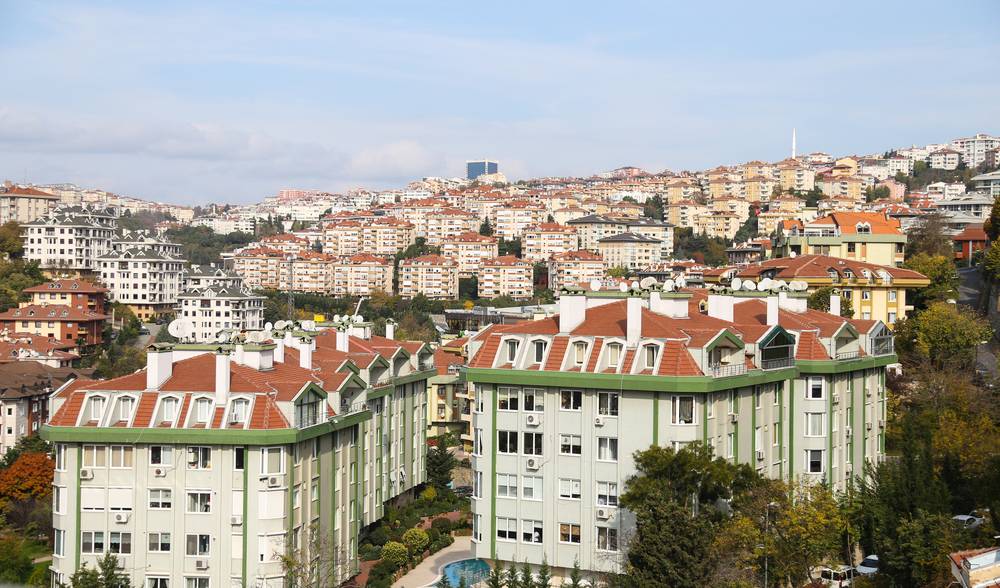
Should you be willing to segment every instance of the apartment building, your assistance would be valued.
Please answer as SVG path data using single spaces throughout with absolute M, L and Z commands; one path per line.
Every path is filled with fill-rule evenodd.
M 646 218 L 624 218 L 602 215 L 591 215 L 572 220 L 567 223 L 577 229 L 580 240 L 580 248 L 596 252 L 600 250 L 599 243 L 600 239 L 622 233 L 628 232 L 659 240 L 661 245 L 659 261 L 669 260 L 673 254 L 673 225 L 667 222 Z
M 665 215 L 666 221 L 675 226 L 685 228 L 690 228 L 694 229 L 697 225 L 697 219 L 708 212 L 709 208 L 707 206 L 692 200 L 680 200 L 667 205 L 665 211 Z
M 495 235 L 506 240 L 520 239 L 527 228 L 545 222 L 548 214 L 543 204 L 520 200 L 506 203 L 495 210 Z
M 245 218 L 237 216 L 222 216 L 211 215 L 207 216 L 195 218 L 191 221 L 191 226 L 206 226 L 215 233 L 225 235 L 235 232 L 240 232 L 252 235 L 255 233 L 255 219 L 251 217 Z
M 399 265 L 399 295 L 405 298 L 413 298 L 420 293 L 431 299 L 453 300 L 458 298 L 458 286 L 459 278 L 458 263 L 453 259 L 439 255 L 432 254 L 408 259 L 401 261 Z
M 428 411 L 427 418 L 429 435 L 437 436 L 449 433 L 462 437 L 468 432 L 468 422 L 465 418 L 470 417 L 471 403 L 466 392 L 467 388 L 462 371 L 465 361 L 460 348 L 456 348 L 453 342 L 447 342 L 434 351 L 434 359 L 436 374 L 428 380 Z
M 331 286 L 332 268 L 337 258 L 329 254 L 312 251 L 305 251 L 282 261 L 278 275 L 278 289 L 285 291 L 291 290 L 297 292 L 321 294 L 329 293 Z
M 258 243 L 258 247 L 280 251 L 286 254 L 297 254 L 311 250 L 311 244 L 308 239 L 289 233 L 284 233 L 266 236 L 260 239 Z
M 325 224 L 323 230 L 323 252 L 333 255 L 347 256 L 365 253 L 381 256 L 393 256 L 415 243 L 416 235 L 414 224 L 394 217 L 379 217 L 366 220 L 343 220 Z
M 971 193 L 962 193 L 945 199 L 939 200 L 936 204 L 936 208 L 941 212 L 947 214 L 953 214 L 974 217 L 978 219 L 984 219 L 988 217 L 994 202 L 994 198 L 984 193 L 975 192 Z
M 81 279 L 65 279 L 48 282 L 23 290 L 31 296 L 31 300 L 20 303 L 18 308 L 13 308 L 0 313 L 0 327 L 10 335 L 29 334 L 48 338 L 72 345 L 71 352 L 89 350 L 103 342 L 103 332 L 106 320 L 111 317 L 104 314 L 107 289 Z
M 244 283 L 243 278 L 235 271 L 210 264 L 191 264 L 182 271 L 182 285 L 184 290 L 202 288 L 213 286 L 222 287 L 242 287 Z
M 781 162 L 777 165 L 778 175 L 778 185 L 784 191 L 792 190 L 801 191 L 811 191 L 815 186 L 815 171 L 808 165 L 793 159 L 789 159 Z
M 478 297 L 490 299 L 505 296 L 517 299 L 527 299 L 532 297 L 534 291 L 533 282 L 533 263 L 513 256 L 503 256 L 484 260 L 478 274 Z
M 0 363 L 0 457 L 16 445 L 21 438 L 30 435 L 36 434 L 49 419 L 48 398 L 52 393 L 70 379 L 77 377 L 75 371 L 70 368 L 51 367 L 40 363 L 12 363 Z
M 273 343 L 220 344 L 214 352 L 194 345 L 159 345 L 149 351 L 145 370 L 107 381 L 76 380 L 62 387 L 52 398 L 53 417 L 41 434 L 55 445 L 53 520 L 55 545 L 51 567 L 54 582 L 63 583 L 83 564 L 93 567 L 104 553 L 116 554 L 133 587 L 166 588 L 185 586 L 287 586 L 284 555 L 312 564 L 323 586 L 339 586 L 358 573 L 357 543 L 361 529 L 383 517 L 387 504 L 425 481 L 426 383 L 434 371 L 432 352 L 423 344 L 350 333 L 371 330 L 367 327 L 318 333 L 277 331 L 266 334 Z
M 393 264 L 389 259 L 369 254 L 361 253 L 356 255 L 340 258 L 335 263 L 332 269 L 332 281 L 330 294 L 334 296 L 369 296 L 378 291 L 393 295 Z
M 599 239 L 598 244 L 599 253 L 608 268 L 615 268 L 622 267 L 634 270 L 645 268 L 660 262 L 661 242 L 656 239 L 633 233 L 626 232 Z
M 185 260 L 172 254 L 159 252 L 155 246 L 139 243 L 124 244 L 120 247 L 96 258 L 95 265 L 101 281 L 109 290 L 113 301 L 128 305 L 139 320 L 148 321 L 172 312 L 177 303 Z
M 253 248 L 242 250 L 232 258 L 233 269 L 245 282 L 248 287 L 254 288 L 277 289 L 280 284 L 279 275 L 281 271 L 282 261 L 288 256 L 280 251 L 263 248 Z
M 388 214 L 413 225 L 415 238 L 428 237 L 428 229 L 427 216 L 432 213 L 450 207 L 448 201 L 438 198 L 425 198 L 411 200 L 386 207 Z
M 472 277 L 478 273 L 484 260 L 498 257 L 498 241 L 496 237 L 490 236 L 485 236 L 473 231 L 468 231 L 444 241 L 441 246 L 441 254 L 456 261 L 458 265 L 460 277 Z
M 22 234 L 24 242 L 24 257 L 31 261 L 37 261 L 46 274 L 53 277 L 75 276 L 80 277 L 94 276 L 99 270 L 96 260 L 110 251 L 116 225 L 116 217 L 112 211 L 105 209 L 94 209 L 76 206 L 56 208 L 44 216 L 22 225 Z
M 984 192 L 995 198 L 1000 195 L 1000 171 L 995 171 L 977 175 L 971 179 L 975 182 L 976 190 Z
M 709 210 L 695 218 L 694 233 L 703 234 L 708 236 L 726 240 L 732 240 L 743 223 L 738 214 L 731 212 Z
M 931 152 L 929 159 L 929 165 L 932 169 L 953 170 L 957 169 L 961 161 L 961 153 L 953 149 L 946 148 Z
M 907 236 L 901 229 L 899 219 L 890 217 L 883 212 L 835 212 L 806 223 L 792 223 L 787 227 L 779 227 L 776 247 L 784 258 L 793 255 L 822 255 L 865 262 L 877 265 L 898 266 L 903 263 Z
M 537 567 L 544 562 L 551 566 L 556 584 L 566 580 L 575 563 L 588 572 L 621 572 L 626 542 L 634 534 L 634 518 L 618 504 L 628 478 L 636 473 L 633 454 L 653 445 L 679 447 L 697 441 L 708 444 L 720 458 L 750 466 L 766 477 L 829 484 L 838 491 L 881 459 L 884 449 L 886 366 L 895 362 L 892 333 L 879 321 L 854 321 L 807 309 L 805 295 L 799 293 L 665 292 L 634 292 L 616 300 L 608 291 L 594 298 L 572 290 L 561 293 L 558 316 L 512 325 L 491 334 L 473 356 L 465 376 L 473 386 L 473 549 L 476 557 Z
M 820 177 L 817 181 L 817 185 L 825 196 L 832 198 L 843 198 L 848 199 L 854 202 L 864 202 L 865 198 L 864 190 L 869 186 L 864 179 L 856 175 L 842 175 L 828 174 Z
M 579 241 L 575 227 L 553 223 L 541 223 L 525 229 L 522 238 L 522 255 L 526 260 L 537 261 L 546 261 L 554 254 L 563 253 L 579 249 Z
M 807 292 L 811 293 L 820 288 L 831 286 L 838 289 L 842 300 L 849 301 L 854 312 L 853 318 L 861 320 L 877 320 L 893 326 L 897 321 L 906 317 L 913 307 L 907 304 L 907 291 L 928 286 L 930 282 L 926 276 L 911 270 L 819 255 L 802 255 L 794 257 L 772 259 L 740 268 L 721 272 L 713 277 L 705 276 L 706 283 L 718 283 L 735 277 L 754 280 L 767 278 L 786 281 L 797 280 L 805 282 L 808 287 Z
M 0 333 L 0 364 L 30 362 L 54 368 L 70 367 L 74 361 L 79 359 L 76 342 L 68 341 L 27 333 L 13 333 L 4 328 Z
M 986 161 L 988 153 L 993 150 L 1000 148 L 1000 137 L 991 136 L 983 133 L 979 133 L 971 137 L 956 139 L 951 142 L 951 148 L 959 152 L 962 160 L 969 167 L 975 167 Z
M 571 220 L 580 218 L 590 215 L 589 211 L 579 206 L 570 206 L 564 208 L 558 209 L 552 212 L 553 219 L 556 224 L 567 225 Z
M 440 246 L 445 242 L 466 232 L 478 230 L 481 223 L 480 219 L 471 213 L 455 208 L 442 208 L 426 213 L 426 224 L 427 228 L 426 239 L 427 244 L 433 246 Z
M 579 250 L 553 255 L 548 262 L 548 270 L 549 288 L 555 291 L 565 287 L 576 286 L 580 284 L 588 284 L 595 280 L 603 280 L 606 272 L 604 259 L 598 254 L 585 250 Z
M 178 297 L 177 317 L 185 319 L 189 326 L 184 342 L 207 343 L 215 342 L 218 335 L 224 331 L 257 331 L 264 327 L 263 313 L 265 297 L 256 295 L 241 287 L 233 286 L 210 285 L 205 287 L 185 289 Z
M 61 197 L 34 188 L 17 186 L 8 182 L 0 188 L 0 225 L 12 221 L 22 224 L 33 221 L 45 215 L 58 205 Z

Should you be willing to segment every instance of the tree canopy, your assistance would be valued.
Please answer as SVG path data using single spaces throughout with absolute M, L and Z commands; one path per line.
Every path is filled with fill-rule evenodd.
M 825 286 L 818 289 L 808 296 L 807 307 L 810 309 L 826 312 L 830 312 L 830 298 L 836 289 L 831 286 Z M 852 303 L 849 297 L 841 296 L 840 316 L 847 318 L 852 318 L 854 314 Z
M 933 303 L 958 298 L 959 276 L 957 270 L 951 257 L 940 255 L 931 255 L 922 251 L 905 260 L 904 267 L 925 275 L 931 281 L 928 286 L 911 291 L 911 301 L 917 311 L 924 309 Z
M 898 322 L 895 328 L 896 347 L 904 361 L 912 364 L 929 363 L 937 368 L 952 368 L 965 369 L 973 366 L 975 359 L 975 352 L 977 345 L 992 338 L 993 331 L 988 322 L 973 311 L 947 302 L 933 302 L 928 308 Z

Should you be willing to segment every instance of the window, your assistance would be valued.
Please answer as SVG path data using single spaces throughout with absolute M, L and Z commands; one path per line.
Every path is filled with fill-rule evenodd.
M 580 525 L 568 523 L 560 523 L 560 542 L 565 543 L 580 544 L 581 540 L 581 530 Z
M 105 400 L 103 397 L 94 397 L 90 399 L 89 421 L 99 421 L 103 412 Z
M 482 514 L 474 514 L 473 519 L 473 526 L 472 535 L 473 541 L 478 542 L 482 540 Z
M 601 551 L 618 552 L 618 530 L 614 528 L 609 527 L 597 526 L 597 550 Z
M 897 300 L 897 291 L 895 290 L 889 290 L 887 295 L 888 297 L 888 301 L 891 302 L 896 302 Z
M 151 446 L 149 450 L 150 460 L 150 465 L 161 465 L 168 466 L 172 465 L 172 447 L 168 446 Z
M 211 513 L 211 492 L 187 492 L 187 513 Z
M 58 514 L 65 514 L 68 503 L 68 496 L 66 487 L 58 486 L 53 486 L 53 491 L 52 496 L 53 500 L 52 505 L 53 513 Z
M 540 501 L 543 497 L 543 478 L 539 476 L 530 476 L 526 475 L 522 477 L 522 498 L 529 500 Z
M 582 366 L 586 358 L 587 344 L 588 343 L 580 341 L 582 342 L 575 342 L 573 345 L 573 358 L 575 366 Z
M 655 365 L 657 356 L 658 348 L 654 345 L 646 345 L 644 348 L 644 365 L 645 369 L 653 369 Z
M 230 422 L 235 423 L 242 423 L 246 421 L 249 407 L 249 401 L 245 399 L 237 399 L 232 402 L 230 417 Z
M 196 423 L 203 424 L 208 423 L 211 417 L 212 400 L 205 398 L 200 398 L 195 401 L 195 413 Z
M 480 414 L 484 412 L 484 395 L 482 389 L 477 387 L 475 390 L 475 412 L 480 413 Z
M 618 416 L 619 406 L 619 394 L 616 392 L 600 392 L 598 396 L 598 413 L 601 415 L 614 416 Z
M 806 412 L 805 417 L 805 436 L 814 437 L 825 435 L 825 413 Z
M 577 479 L 569 479 L 561 478 L 559 481 L 559 498 L 578 500 L 581 498 L 581 482 Z
M 685 425 L 694 424 L 694 396 L 674 396 L 672 399 L 672 423 Z
M 824 379 L 821 377 L 814 377 L 809 378 L 807 387 L 806 398 L 809 399 L 824 399 Z
M 618 438 L 598 437 L 598 455 L 597 459 L 601 461 L 617 461 L 618 457 Z
M 130 446 L 110 446 L 111 462 L 111 468 L 128 469 L 132 468 L 133 462 L 133 448 Z
M 66 471 L 66 444 L 55 444 L 55 471 Z
M 101 554 L 105 552 L 104 535 L 103 531 L 83 531 L 81 539 L 81 552 L 85 554 Z
M 518 433 L 515 431 L 506 431 L 502 430 L 498 432 L 498 452 L 506 454 L 516 454 L 518 451 Z
M 519 390 L 515 388 L 501 387 L 498 390 L 498 396 L 497 409 L 501 411 L 517 411 L 519 404 Z
M 597 482 L 597 504 L 600 506 L 618 506 L 618 484 L 615 482 Z
M 727 444 L 726 448 L 728 453 L 726 454 L 728 458 L 733 458 L 735 450 L 735 433 L 728 433 L 727 438 Z
M 482 498 L 483 486 L 483 472 L 478 470 L 474 472 L 473 489 L 473 497 L 479 499 L 477 498 Z
M 109 532 L 109 552 L 117 554 L 132 554 L 132 544 L 131 533 L 125 532 Z
M 207 556 L 210 552 L 210 535 L 206 534 L 188 534 L 186 537 L 186 555 L 191 556 Z
M 121 398 L 119 402 L 119 410 L 118 421 L 127 421 L 131 418 L 132 410 L 135 405 L 135 398 L 125 396 Z
M 496 532 L 498 540 L 511 541 L 516 541 L 517 537 L 517 521 L 515 518 L 497 517 L 496 520 Z
M 241 447 L 235 447 L 234 450 L 234 470 L 239 471 L 245 470 L 245 448 Z
M 185 588 L 209 588 L 210 584 L 210 579 L 207 577 L 185 577 Z
M 777 421 L 772 424 L 771 430 L 772 446 L 778 446 L 780 442 L 780 436 L 781 428 L 780 430 L 781 423 Z
M 533 520 L 522 520 L 522 542 L 527 543 L 541 544 L 543 541 L 543 525 L 541 521 Z
M 168 509 L 172 508 L 172 491 L 169 489 L 149 489 L 149 509 Z
M 502 498 L 517 498 L 518 493 L 517 482 L 517 475 L 513 474 L 497 474 L 497 497 Z
M 582 409 L 582 391 L 576 390 L 563 390 L 560 392 L 561 406 L 561 410 L 572 410 L 577 411 Z
M 54 542 L 53 555 L 57 557 L 61 557 L 65 555 L 66 535 L 66 530 L 54 529 Z
M 738 410 L 737 401 L 737 394 L 736 390 L 731 390 L 728 395 L 728 414 L 737 414 L 737 408 Z
M 756 387 L 754 391 L 754 408 L 758 410 L 761 406 L 761 399 L 762 393 L 759 387 Z
M 887 319 L 889 324 L 894 324 L 897 320 L 897 312 L 893 311 L 890 311 L 886 314 L 888 314 Z
M 505 342 L 506 354 L 506 359 L 507 363 L 513 363 L 516 357 L 518 346 L 518 341 L 513 340 L 509 340 Z
M 87 468 L 93 468 L 98 467 L 102 468 L 106 466 L 106 450 L 105 446 L 83 445 L 83 466 Z
M 280 447 L 267 447 L 261 449 L 261 475 L 275 475 L 284 473 L 283 449 Z
M 106 489 L 102 487 L 88 487 L 80 487 L 80 502 L 82 511 L 97 512 L 102 512 L 106 510 L 107 500 Z
M 621 354 L 622 348 L 621 344 L 616 343 L 608 344 L 608 366 L 612 368 L 618 367 L 621 361 Z
M 187 451 L 187 469 L 192 470 L 206 470 L 211 469 L 211 447 L 188 446 Z
M 177 414 L 178 400 L 175 398 L 165 398 L 162 402 L 162 408 L 163 421 L 174 421 Z
M 546 341 L 534 341 L 532 345 L 533 347 L 533 359 L 535 364 L 540 364 L 543 360 L 546 348 Z
M 580 435 L 566 434 L 560 434 L 560 454 L 565 455 L 582 455 L 582 439 Z
M 523 410 L 530 412 L 544 412 L 544 390 L 538 389 L 526 388 L 523 392 Z
M 706 408 L 706 418 L 714 418 L 714 411 L 715 397 L 712 393 L 705 396 Z
M 819 474 L 823 473 L 823 450 L 815 450 L 811 449 L 805 451 L 806 466 L 806 472 L 812 474 Z
M 523 449 L 523 455 L 530 455 L 541 456 L 543 453 L 542 442 L 543 444 L 543 435 L 540 433 L 535 433 L 525 432 L 523 435 L 524 444 Z
M 476 428 L 474 431 L 474 444 L 473 451 L 474 455 L 481 456 L 483 453 L 483 430 L 480 428 Z

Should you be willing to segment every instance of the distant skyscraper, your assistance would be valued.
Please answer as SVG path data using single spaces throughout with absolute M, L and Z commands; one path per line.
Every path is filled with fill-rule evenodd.
M 485 175 L 494 174 L 498 172 L 498 162 L 489 160 L 475 160 L 466 162 L 467 170 L 467 180 L 474 180 L 480 176 Z

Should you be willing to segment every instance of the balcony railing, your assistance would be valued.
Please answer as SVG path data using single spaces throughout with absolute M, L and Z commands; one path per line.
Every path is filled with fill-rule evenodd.
M 794 357 L 782 357 L 784 358 L 765 359 L 761 361 L 761 369 L 768 370 L 780 369 L 790 367 L 794 364 Z
M 724 365 L 718 364 L 710 366 L 710 372 L 713 377 L 726 377 L 742 375 L 747 372 L 746 364 L 740 363 L 738 364 Z
M 344 401 L 342 401 L 340 407 L 339 415 L 344 415 L 353 414 L 367 410 L 367 405 L 365 401 L 360 401 L 352 403 Z
M 894 354 L 894 340 L 892 336 L 884 336 L 882 337 L 875 337 L 870 340 L 870 344 L 869 346 L 871 355 L 876 356 Z
M 861 355 L 861 351 L 851 351 L 847 352 L 838 352 L 836 355 L 836 360 L 840 361 L 847 360 L 851 360 L 859 358 Z

